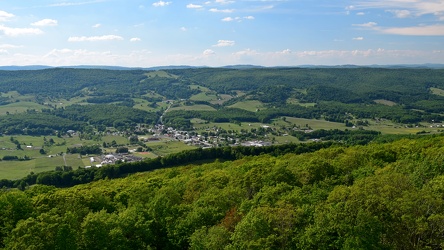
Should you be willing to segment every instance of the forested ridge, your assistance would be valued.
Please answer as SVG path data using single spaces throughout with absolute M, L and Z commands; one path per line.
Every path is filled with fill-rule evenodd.
M 372 143 L 368 145 L 347 147 L 338 145 L 307 153 L 297 154 L 247 156 L 237 160 L 219 161 L 203 164 L 182 166 L 131 175 L 125 178 L 112 180 L 102 180 L 69 188 L 58 188 L 41 185 L 28 186 L 25 191 L 3 190 L 0 195 L 0 245 L 6 249 L 25 249 L 31 246 L 35 249 L 442 249 L 444 245 L 444 136 L 426 136 L 422 138 L 397 140 L 389 143 Z
M 444 88 L 444 70 L 431 69 L 337 68 L 272 68 L 250 69 L 198 68 L 158 71 L 128 70 L 78 69 L 55 68 L 42 70 L 0 71 L 0 105 L 5 106 L 12 106 L 4 111 L 9 117 L 0 117 L 0 133 L 13 134 L 47 135 L 57 130 L 73 129 L 82 131 L 89 125 L 96 125 L 114 126 L 113 121 L 102 114 L 110 114 L 116 118 L 116 126 L 121 128 L 142 122 L 150 124 L 158 120 L 166 106 L 159 107 L 158 103 L 173 100 L 177 105 L 198 104 L 211 106 L 212 111 L 192 110 L 192 106 L 185 110 L 175 110 L 164 115 L 168 126 L 190 129 L 192 126 L 190 120 L 197 117 L 210 122 L 257 122 L 270 123 L 273 119 L 285 116 L 341 122 L 352 119 L 370 119 L 381 118 L 404 124 L 416 124 L 422 122 L 442 121 L 442 116 L 444 96 L 433 92 L 433 88 L 442 92 Z M 230 107 L 247 100 L 256 100 L 264 105 L 255 112 Z M 38 104 L 38 109 L 30 108 L 31 116 L 23 115 L 15 108 L 22 100 Z M 47 113 L 40 119 L 48 121 L 33 124 L 41 111 Z M 216 102 L 205 101 L 209 93 L 215 94 Z M 390 105 L 376 104 L 377 100 L 390 103 Z M 64 102 L 71 102 L 67 107 L 60 107 Z M 220 95 L 228 95 L 229 98 L 222 100 Z M 148 119 L 141 119 L 139 115 L 145 115 Z M 91 107 L 80 107 L 76 104 L 87 105 Z M 153 111 L 141 114 L 140 110 Z M 86 115 L 74 114 L 82 111 Z M 106 105 L 114 105 L 107 109 Z M 73 103 L 78 106 L 70 107 Z

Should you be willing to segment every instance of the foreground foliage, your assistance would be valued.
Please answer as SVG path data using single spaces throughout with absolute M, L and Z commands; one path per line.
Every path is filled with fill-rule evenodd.
M 335 249 L 442 249 L 444 245 L 444 137 L 437 136 L 418 139 L 404 139 L 389 143 L 349 147 L 336 146 L 310 153 L 300 154 L 291 153 L 281 156 L 262 155 L 245 157 L 239 160 L 186 166 L 133 175 L 123 179 L 105 180 L 63 189 L 41 185 L 32 186 L 25 191 L 3 191 L 0 195 L 0 244 L 7 249 L 80 249 Z

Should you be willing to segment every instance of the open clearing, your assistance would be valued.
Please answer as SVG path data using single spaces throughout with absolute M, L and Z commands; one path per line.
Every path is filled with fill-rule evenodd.
M 433 94 L 441 96 L 444 96 L 444 90 L 437 88 L 431 87 L 430 89 Z
M 213 101 L 217 101 L 218 99 L 217 95 L 215 94 L 211 94 L 207 92 L 201 92 L 201 93 L 191 96 L 190 99 L 192 101 L 206 101 L 208 102 Z
M 19 113 L 23 113 L 30 109 L 34 109 L 35 110 L 40 111 L 44 108 L 48 108 L 48 107 L 38 104 L 34 102 L 16 102 L 9 104 L 0 106 L 0 115 L 12 114 Z
M 168 154 L 181 152 L 181 151 L 194 149 L 197 147 L 187 145 L 182 142 L 178 141 L 168 141 L 164 142 L 150 142 L 146 145 L 153 149 L 153 153 L 159 156 L 164 156 Z
M 259 109 L 261 109 L 264 107 L 263 103 L 257 100 L 248 100 L 246 101 L 238 102 L 228 107 L 243 109 L 248 111 L 255 112 Z
M 177 110 L 186 110 L 203 111 L 215 111 L 217 110 L 212 107 L 207 105 L 189 105 L 191 106 L 184 105 L 186 106 L 182 106 L 171 108 L 170 111 Z
M 393 106 L 398 105 L 396 104 L 398 103 L 394 102 L 388 100 L 382 99 L 381 99 L 374 100 L 375 103 L 384 105 L 389 106 Z
M 296 125 L 302 128 L 307 127 L 309 127 L 313 129 L 327 129 L 325 130 L 334 129 L 339 129 L 343 130 L 347 128 L 344 123 L 331 122 L 324 120 L 309 119 L 299 118 L 289 117 L 285 117 L 285 121 L 282 119 L 276 119 L 273 123 L 277 125 L 285 126 L 289 126 Z

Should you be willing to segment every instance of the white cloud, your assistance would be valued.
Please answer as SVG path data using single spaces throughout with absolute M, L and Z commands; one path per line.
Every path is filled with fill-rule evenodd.
M 419 16 L 430 14 L 440 17 L 444 15 L 444 2 L 441 0 L 437 0 L 433 1 L 429 0 L 376 0 L 370 1 L 361 1 L 358 3 L 356 3 L 356 8 L 363 9 L 371 8 L 375 8 L 384 9 L 389 11 L 391 10 L 395 10 L 395 15 L 397 15 L 396 10 L 401 10 L 398 13 L 399 17 L 406 17 L 408 10 L 412 15 Z
M 162 7 L 170 5 L 172 2 L 169 2 L 159 1 L 152 4 L 154 7 Z
M 69 37 L 68 40 L 70 42 L 88 42 L 105 41 L 120 40 L 124 40 L 123 37 L 114 35 L 106 35 L 102 36 L 94 36 L 88 37 L 84 36 L 78 37 Z
M 411 36 L 444 36 L 444 25 L 431 25 L 429 26 L 424 26 L 404 27 L 384 28 L 376 29 L 379 31 L 386 34 L 402 35 Z
M 235 11 L 232 9 L 222 9 L 212 8 L 208 11 L 218 13 L 231 13 Z
M 353 40 L 360 41 L 364 40 L 364 37 L 357 37 L 353 38 Z
M 99 23 L 98 23 L 94 25 L 93 24 L 92 28 L 100 28 L 102 25 Z
M 268 66 L 293 66 L 309 64 L 318 65 L 331 65 L 354 64 L 359 65 L 382 64 L 407 64 L 430 63 L 443 63 L 444 54 L 444 50 L 394 50 L 378 49 L 356 50 L 328 50 L 296 51 L 284 50 L 263 52 L 252 49 L 248 49 L 232 53 L 223 54 L 219 53 L 211 54 L 211 50 L 207 51 L 207 56 L 202 51 L 195 54 L 172 54 L 166 55 L 144 50 L 131 51 L 127 53 L 117 53 L 113 51 L 97 51 L 62 49 L 57 49 L 48 52 L 46 55 L 30 54 L 10 53 L 2 55 L 2 61 L 7 63 L 7 65 L 31 65 L 35 64 L 46 65 L 110 65 L 136 67 L 142 67 L 164 65 L 170 65 L 219 66 L 239 64 L 250 64 Z
M 408 10 L 391 10 L 387 11 L 390 12 L 394 14 L 397 18 L 407 18 L 412 16 L 412 13 Z
M 357 12 L 356 15 L 360 16 L 364 16 L 366 14 L 363 12 Z
M 290 54 L 293 52 L 289 49 L 286 49 L 282 51 L 279 53 L 286 54 Z
M 256 50 L 249 49 L 245 49 L 247 50 L 244 50 L 233 53 L 233 56 L 237 57 L 235 58 L 247 57 L 262 56 L 260 52 L 259 54 Z
M 294 66 L 306 64 L 321 65 L 330 65 L 353 64 L 359 65 L 380 64 L 382 62 L 385 64 L 413 63 L 441 62 L 444 55 L 444 51 L 439 51 L 393 50 L 378 49 L 358 50 L 330 50 L 308 51 L 293 51 L 261 52 L 251 49 L 248 49 L 232 53 L 228 64 L 251 64 L 267 66 Z
M 38 21 L 30 24 L 33 26 L 38 26 L 42 27 L 49 26 L 56 26 L 58 25 L 58 21 L 53 19 L 45 19 Z
M 255 11 L 265 11 L 270 10 L 276 7 L 274 6 L 276 5 L 266 5 L 268 6 L 263 6 L 256 9 Z
M 235 20 L 235 19 L 231 17 L 228 17 L 221 19 L 221 21 L 226 22 L 230 22 Z
M 210 49 L 205 49 L 207 50 L 203 51 L 203 55 L 206 56 L 210 56 L 215 54 L 215 52 L 214 51 Z
M 359 24 L 353 24 L 353 26 L 362 27 L 368 28 L 372 28 L 378 25 L 377 24 L 376 22 L 367 22 L 369 23 Z
M 186 32 L 188 29 L 185 27 L 181 27 L 180 30 L 184 32 Z
M 43 34 L 43 31 L 37 28 L 13 28 L 7 27 L 3 25 L 0 25 L 0 31 L 1 31 L 7 36 L 14 37 L 24 35 L 38 35 Z
M 8 51 L 4 49 L 0 49 L 0 55 L 9 55 L 9 52 Z
M 213 47 L 224 47 L 233 46 L 235 45 L 235 41 L 229 40 L 218 40 L 218 42 L 215 46 L 214 44 Z
M 12 18 L 16 16 L 12 14 L 7 12 L 3 11 L 0 10 L 0 21 L 2 22 L 7 21 Z
M 221 4 L 228 4 L 235 3 L 235 1 L 227 0 L 217 0 L 214 2 Z
M 0 44 L 0 49 L 14 49 L 23 47 L 24 46 L 20 46 L 8 44 Z
M 186 8 L 193 9 L 199 9 L 204 7 L 201 5 L 192 4 L 188 4 L 187 6 L 186 4 Z
M 252 20 L 256 19 L 252 16 L 247 16 L 245 17 L 226 17 L 222 19 L 221 20 L 221 21 L 226 22 L 239 21 L 240 23 L 243 19 L 248 20 Z
M 132 38 L 131 37 L 130 42 L 139 42 L 142 40 L 140 38 L 134 37 L 136 38 Z
M 54 49 L 46 54 L 40 60 L 45 62 L 45 64 L 54 65 L 52 64 L 59 65 L 77 65 L 81 64 L 98 65 L 114 65 L 115 61 L 118 60 L 118 56 L 115 55 L 109 51 L 105 51 L 99 52 L 95 51 L 91 51 L 80 49 L 76 50 L 68 49 Z
M 65 2 L 48 5 L 51 7 L 62 7 L 75 6 L 86 5 L 98 3 L 106 1 L 104 0 L 94 0 L 94 1 L 76 2 Z

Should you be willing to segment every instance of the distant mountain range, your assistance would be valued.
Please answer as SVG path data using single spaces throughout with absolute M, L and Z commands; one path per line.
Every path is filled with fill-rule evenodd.
M 95 69 L 118 70 L 156 70 L 177 69 L 200 68 L 211 68 L 206 66 L 194 66 L 182 65 L 172 66 L 174 65 L 167 66 L 145 67 L 133 67 L 111 66 L 89 65 L 67 66 L 59 66 L 59 67 L 40 65 L 30 65 L 28 66 L 0 66 L 0 70 L 8 70 L 12 71 L 23 70 L 40 70 L 54 68 L 66 68 L 89 69 Z M 393 65 L 335 65 L 331 66 L 325 65 L 309 65 L 287 66 L 282 66 L 268 67 L 270 68 L 412 68 L 419 69 L 417 68 L 436 69 L 444 69 L 444 64 L 395 64 Z M 254 65 L 226 65 L 228 66 L 216 67 L 213 68 L 241 69 L 268 68 L 264 66 Z

